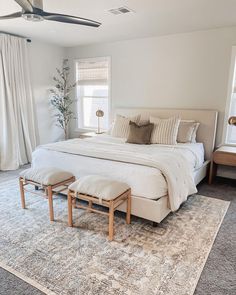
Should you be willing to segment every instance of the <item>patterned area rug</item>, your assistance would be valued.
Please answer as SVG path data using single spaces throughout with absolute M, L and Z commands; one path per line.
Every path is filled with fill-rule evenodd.
M 48 217 L 48 202 L 41 197 L 30 194 L 26 197 L 28 209 L 24 210 L 20 209 L 20 199 L 17 179 L 0 184 L 0 265 L 15 273 L 48 294 L 102 294 L 121 295 L 125 294 L 136 295 L 192 295 L 217 233 L 228 207 L 229 202 L 196 195 L 189 198 L 178 212 L 169 215 L 158 227 L 154 228 L 150 222 L 133 217 L 131 225 L 126 225 L 123 213 L 116 214 L 115 220 L 116 230 L 114 242 L 107 242 L 107 231 L 108 221 L 106 217 L 76 209 L 74 211 L 74 219 L 76 227 L 72 228 L 67 227 L 67 202 L 65 197 L 56 197 L 54 203 L 56 221 L 50 224 Z

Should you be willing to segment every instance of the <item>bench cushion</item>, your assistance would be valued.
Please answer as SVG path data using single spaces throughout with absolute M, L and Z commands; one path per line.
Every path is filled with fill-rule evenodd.
M 50 185 L 54 185 L 61 182 L 73 177 L 73 174 L 69 172 L 65 171 L 52 167 L 48 168 L 39 168 L 41 169 L 30 168 L 21 172 L 20 175 L 24 179 L 33 181 L 45 186 Z
M 105 200 L 112 200 L 116 198 L 123 193 L 129 189 L 129 186 L 125 183 L 114 180 L 111 179 L 103 176 L 95 175 L 89 175 L 87 176 L 81 177 L 81 178 L 73 183 L 69 186 L 69 189 L 77 193 L 85 194 Z

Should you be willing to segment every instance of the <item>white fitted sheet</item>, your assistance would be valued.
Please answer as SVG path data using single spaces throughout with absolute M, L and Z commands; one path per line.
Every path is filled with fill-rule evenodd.
M 125 182 L 131 187 L 132 195 L 152 199 L 157 199 L 163 196 L 167 195 L 167 186 L 166 181 L 160 170 L 150 167 L 134 164 L 89 157 L 46 149 L 43 146 L 38 148 L 34 151 L 32 165 L 37 168 L 46 167 L 54 167 L 66 170 L 72 172 L 77 178 L 91 174 L 96 174 L 110 177 L 110 178 Z M 179 144 L 172 146 L 154 144 L 145 146 L 146 145 L 130 145 L 135 150 L 146 150 L 149 154 L 158 153 L 158 150 L 163 149 L 173 152 L 178 156 L 178 152 L 186 157 L 193 171 L 201 167 L 204 161 L 204 151 L 203 144 L 199 143 L 194 143 L 192 144 Z M 93 138 L 85 139 L 84 140 L 92 141 L 125 143 L 125 139 L 115 138 L 108 135 L 104 135 Z

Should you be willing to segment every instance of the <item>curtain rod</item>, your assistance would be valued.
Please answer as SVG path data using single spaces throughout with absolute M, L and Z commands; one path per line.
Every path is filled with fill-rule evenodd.
M 2 31 L 0 31 L 0 33 L 6 34 L 16 37 L 26 39 L 27 42 L 30 43 L 32 42 L 31 39 L 28 38 L 20 35 L 15 34 Z

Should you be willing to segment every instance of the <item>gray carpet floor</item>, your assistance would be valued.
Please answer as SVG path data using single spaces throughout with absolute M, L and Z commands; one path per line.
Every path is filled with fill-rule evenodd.
M 194 295 L 236 295 L 236 181 L 232 180 L 228 180 L 221 178 L 216 178 L 215 182 L 210 186 L 205 182 L 203 182 L 198 186 L 199 194 L 224 200 L 231 201 L 231 203 L 218 234 L 196 288 Z M 0 295 L 42 295 L 43 293 L 15 276 L 1 268 L 0 269 Z M 15 171 L 13 172 L 0 172 L 0 186 L 2 181 L 8 180 L 14 177 L 19 173 Z
M 201 276 L 194 294 L 197 295 L 236 295 L 236 180 L 229 180 L 221 178 L 217 178 L 212 185 L 210 185 L 203 183 L 198 186 L 199 194 L 210 197 L 212 197 L 230 201 L 231 203 L 220 229 L 217 236 Z

